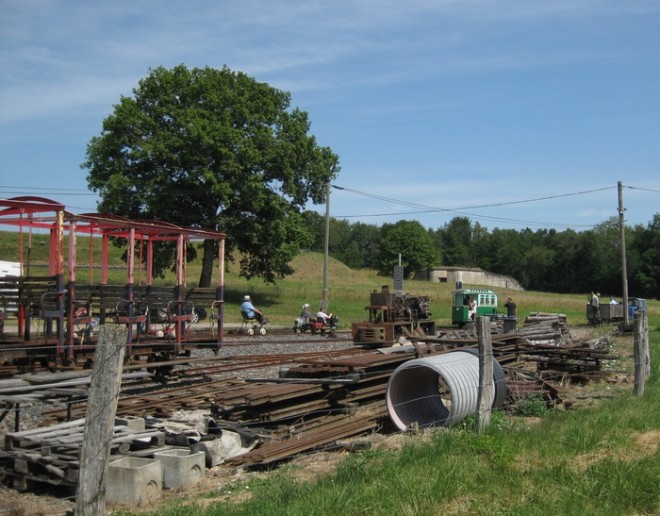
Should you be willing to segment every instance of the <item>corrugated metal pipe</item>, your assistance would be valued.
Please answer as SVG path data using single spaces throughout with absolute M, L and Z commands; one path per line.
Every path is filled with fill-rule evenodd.
M 400 430 L 408 430 L 413 423 L 420 428 L 436 426 L 451 426 L 463 420 L 466 416 L 476 413 L 477 407 L 479 379 L 479 364 L 478 349 L 468 348 L 423 358 L 410 360 L 400 365 L 392 374 L 389 380 L 386 394 L 388 411 L 391 419 Z M 493 409 L 503 406 L 506 396 L 506 383 L 504 371 L 499 363 L 493 360 L 493 376 L 495 387 Z

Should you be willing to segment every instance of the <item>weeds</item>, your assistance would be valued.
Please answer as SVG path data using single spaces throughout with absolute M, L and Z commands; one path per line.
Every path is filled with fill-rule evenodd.
M 526 417 L 543 417 L 550 411 L 547 402 L 542 394 L 534 394 L 518 400 L 514 407 L 514 413 L 519 416 Z

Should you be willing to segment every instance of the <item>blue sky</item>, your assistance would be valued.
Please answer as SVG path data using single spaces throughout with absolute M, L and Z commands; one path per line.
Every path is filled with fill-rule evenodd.
M 660 1 L 569 0 L 539 1 L 402 0 L 326 1 L 307 0 L 165 1 L 0 0 L 0 197 L 39 195 L 61 201 L 74 213 L 96 210 L 96 197 L 86 189 L 86 171 L 80 168 L 89 139 L 100 134 L 101 124 L 123 94 L 127 97 L 152 67 L 230 67 L 292 94 L 292 105 L 308 112 L 317 142 L 339 154 L 341 169 L 329 202 L 332 216 L 379 225 L 403 219 L 420 221 L 426 228 L 439 228 L 459 214 L 487 227 L 584 229 L 618 216 L 617 181 L 622 181 L 627 223 L 647 225 L 660 210 Z

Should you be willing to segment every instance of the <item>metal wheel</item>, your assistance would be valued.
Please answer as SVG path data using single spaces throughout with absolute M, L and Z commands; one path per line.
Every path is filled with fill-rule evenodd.
M 199 312 L 198 314 L 197 310 L 193 309 L 190 322 L 191 324 L 195 324 L 199 322 Z
M 254 335 L 255 331 L 254 328 L 251 327 L 247 329 L 247 334 L 251 336 Z
M 262 327 L 259 329 L 259 333 L 262 335 L 266 335 L 267 331 L 266 328 Z

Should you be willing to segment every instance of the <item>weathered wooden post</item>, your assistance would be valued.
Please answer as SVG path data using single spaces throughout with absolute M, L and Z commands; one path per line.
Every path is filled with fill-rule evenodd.
M 127 340 L 127 330 L 125 326 L 113 325 L 101 325 L 99 332 L 99 336 L 91 378 L 88 404 L 84 431 L 76 498 L 76 507 L 75 514 L 81 516 L 85 515 L 96 516 L 105 513 L 105 501 L 107 466 L 121 381 L 122 368 Z
M 643 327 L 642 331 L 644 343 L 645 369 L 645 378 L 649 378 L 651 374 L 651 367 L 650 344 L 649 338 L 648 315 L 643 313 Z
M 643 323 L 644 319 L 643 314 L 633 320 L 634 336 L 634 389 L 633 391 L 635 395 L 642 396 L 644 393 L 646 374 L 646 362 L 647 360 L 644 341 Z
M 476 429 L 478 433 L 483 433 L 490 423 L 491 409 L 493 404 L 494 398 L 493 358 L 492 347 L 492 343 L 490 331 L 490 318 L 482 316 L 477 319 L 477 329 L 479 356 L 479 383 L 477 403 Z

